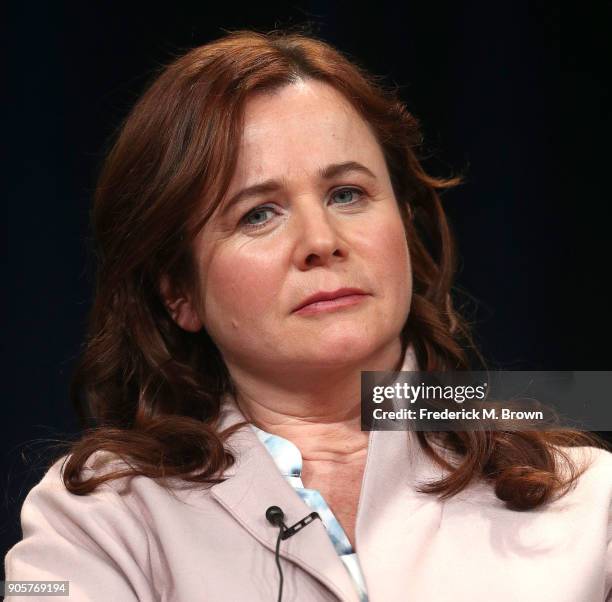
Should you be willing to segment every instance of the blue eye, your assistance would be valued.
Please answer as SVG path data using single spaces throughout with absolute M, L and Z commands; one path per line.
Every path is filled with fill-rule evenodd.
M 258 206 L 245 214 L 240 220 L 240 224 L 246 229 L 253 230 L 266 226 L 271 219 L 273 214 L 277 213 L 273 207 L 265 206 Z M 362 191 L 356 188 L 351 188 L 345 187 L 334 191 L 331 195 L 331 199 L 340 199 L 335 203 L 342 206 L 356 204 L 365 195 Z
M 347 205 L 356 202 L 355 195 L 359 196 L 357 197 L 363 196 L 363 193 L 359 190 L 355 188 L 343 188 L 336 191 L 332 194 L 332 198 L 340 198 L 340 205 Z
M 268 220 L 265 219 L 265 213 L 274 211 L 271 207 L 258 207 L 253 210 L 245 215 L 242 219 L 243 223 L 248 227 L 256 227 L 265 224 Z M 258 219 L 263 217 L 264 219 Z M 256 218 L 253 221 L 252 218 Z

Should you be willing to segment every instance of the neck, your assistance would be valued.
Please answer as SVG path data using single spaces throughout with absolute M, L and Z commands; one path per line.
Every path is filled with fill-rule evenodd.
M 329 461 L 348 463 L 361 459 L 368 447 L 369 433 L 361 431 L 361 371 L 372 370 L 393 370 L 397 365 L 401 352 L 401 344 L 398 340 L 374 356 L 353 365 L 341 365 L 318 371 L 316 379 L 290 378 L 285 371 L 277 379 L 261 378 L 261 372 L 255 374 L 241 369 L 237 366 L 228 366 L 237 390 L 236 401 L 246 419 L 265 431 L 290 440 L 300 449 L 304 461 Z

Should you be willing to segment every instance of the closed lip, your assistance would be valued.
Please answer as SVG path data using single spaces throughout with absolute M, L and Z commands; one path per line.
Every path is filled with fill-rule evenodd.
M 322 301 L 331 300 L 350 295 L 363 295 L 367 294 L 363 290 L 356 288 L 341 288 L 334 291 L 326 292 L 328 291 L 321 291 L 303 300 L 293 311 L 295 312 L 310 304 Z

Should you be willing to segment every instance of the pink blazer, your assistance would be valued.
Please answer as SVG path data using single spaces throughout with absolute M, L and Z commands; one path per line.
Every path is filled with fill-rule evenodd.
M 185 490 L 176 485 L 170 492 L 149 478 L 137 477 L 112 482 L 84 498 L 67 493 L 60 479 L 60 460 L 28 494 L 21 513 L 23 539 L 10 550 L 5 560 L 7 580 L 70 580 L 70 601 L 143 601 L 272 602 L 277 599 L 278 577 L 274 556 L 277 530 L 266 521 L 265 512 L 270 505 L 281 506 L 290 525 L 311 511 L 282 477 L 269 454 L 248 426 L 230 439 L 239 462 L 225 473 L 226 480 L 207 489 Z M 612 559 L 610 511 L 612 496 L 612 453 L 582 448 L 574 450 L 575 457 L 592 457 L 592 464 L 572 492 L 544 509 L 522 512 L 507 510 L 488 485 L 477 483 L 447 501 L 416 492 L 415 484 L 442 474 L 421 451 L 413 435 L 402 432 L 372 432 L 356 522 L 356 547 L 371 602 L 600 602 L 612 600 Z M 284 584 L 283 601 L 358 601 L 354 587 L 321 522 L 315 521 L 281 545 Z M 88 470 L 105 471 L 118 460 L 99 452 L 92 457 Z M 225 403 L 221 428 L 244 418 L 235 404 Z M 9 597 L 13 601 L 37 599 Z

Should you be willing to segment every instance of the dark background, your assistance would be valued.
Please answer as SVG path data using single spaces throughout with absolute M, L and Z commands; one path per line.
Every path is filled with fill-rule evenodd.
M 82 340 L 91 293 L 93 271 L 89 250 L 88 212 L 95 175 L 110 136 L 142 90 L 152 70 L 182 51 L 220 36 L 224 29 L 253 28 L 266 30 L 310 22 L 314 32 L 375 73 L 400 86 L 402 97 L 422 122 L 426 138 L 427 169 L 438 175 L 464 172 L 465 184 L 443 196 L 458 241 L 461 259 L 458 284 L 473 296 L 470 312 L 483 353 L 497 367 L 510 369 L 611 370 L 608 290 L 612 209 L 608 200 L 610 89 L 605 76 L 610 70 L 610 3 L 584 4 L 584 14 L 565 15 L 562 49 L 560 8 L 535 2 L 406 2 L 402 5 L 381 1 L 358 8 L 357 3 L 272 3 L 248 7 L 226 2 L 227 9 L 204 2 L 156 8 L 153 3 L 14 3 L 8 10 L 8 84 L 5 88 L 4 133 L 8 182 L 3 201 L 5 216 L 4 322 L 5 384 L 0 483 L 0 558 L 20 538 L 19 509 L 28 490 L 41 477 L 49 457 L 42 439 L 72 436 L 79 430 L 67 397 L 69 377 Z

